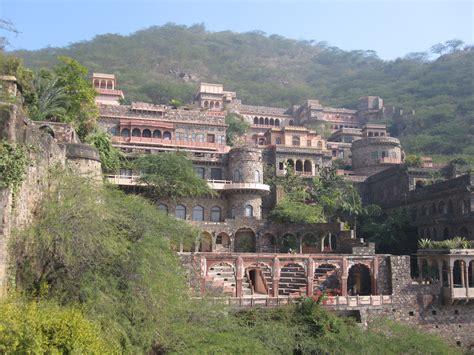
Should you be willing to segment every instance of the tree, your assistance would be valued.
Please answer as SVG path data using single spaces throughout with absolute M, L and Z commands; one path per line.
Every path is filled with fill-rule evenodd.
M 303 202 L 293 200 L 290 198 L 285 198 L 276 205 L 274 209 L 270 212 L 269 217 L 270 220 L 281 223 L 322 223 L 326 222 L 321 206 L 313 204 L 314 205 L 307 204 Z
M 95 101 L 95 91 L 88 79 L 88 70 L 78 62 L 70 57 L 60 56 L 59 59 L 61 63 L 52 69 L 58 78 L 57 85 L 64 88 L 65 92 L 70 97 L 70 106 L 67 111 L 65 122 L 71 122 L 76 129 L 80 137 L 83 138 L 95 128 L 98 111 Z
M 0 30 L 1 30 L 12 33 L 16 35 L 18 34 L 18 31 L 11 21 L 4 19 L 0 18 Z M 7 45 L 8 46 L 10 44 L 8 40 L 5 36 L 0 36 L 0 51 L 3 51 Z
M 111 135 L 104 131 L 100 129 L 96 129 L 87 136 L 86 135 L 85 141 L 90 144 L 94 146 L 99 152 L 103 170 L 112 173 L 117 172 L 120 166 L 120 159 L 122 155 L 120 151 L 112 145 Z
M 455 52 L 465 43 L 461 40 L 457 39 L 450 39 L 452 40 L 447 40 L 445 43 L 446 47 L 450 49 L 451 52 Z
M 250 124 L 244 120 L 243 116 L 233 113 L 229 113 L 225 118 L 225 122 L 228 126 L 226 133 L 226 141 L 228 145 L 232 146 L 237 143 L 240 137 L 247 133 L 250 128 Z
M 146 190 L 147 194 L 153 197 L 169 197 L 173 198 L 182 197 L 194 197 L 206 195 L 214 195 L 214 191 L 209 186 L 205 180 L 201 178 L 195 173 L 192 163 L 181 153 L 170 152 L 168 153 L 143 155 L 134 162 L 135 169 L 141 172 L 140 181 L 146 185 Z
M 65 87 L 58 85 L 59 78 L 54 76 L 50 73 L 46 72 L 37 73 L 33 81 L 33 91 L 28 96 L 28 115 L 30 119 L 40 121 L 46 120 L 60 122 L 68 121 L 67 112 L 71 105 L 70 97 L 66 92 Z

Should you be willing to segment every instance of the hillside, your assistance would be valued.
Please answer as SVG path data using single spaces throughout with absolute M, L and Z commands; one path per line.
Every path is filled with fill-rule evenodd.
M 99 36 L 90 41 L 76 43 L 64 48 L 48 48 L 37 51 L 18 51 L 13 54 L 24 58 L 26 65 L 36 68 L 54 65 L 56 56 L 63 54 L 73 57 L 93 71 L 115 73 L 128 100 L 139 100 L 151 102 L 166 102 L 173 97 L 189 102 L 199 80 L 223 83 L 227 89 L 237 92 L 244 103 L 283 107 L 299 103 L 308 98 L 316 98 L 326 105 L 354 108 L 359 96 L 376 95 L 383 97 L 387 106 L 395 106 L 407 112 L 414 110 L 417 114 L 394 124 L 387 121 L 393 134 L 399 136 L 408 152 L 436 155 L 474 155 L 474 52 L 471 47 L 446 54 L 431 62 L 419 55 L 412 55 L 392 61 L 383 61 L 370 51 L 346 51 L 320 43 L 292 40 L 276 35 L 268 36 L 260 32 L 234 33 L 229 31 L 213 33 L 206 31 L 202 24 L 189 27 L 170 24 L 160 27 L 152 27 L 127 36 L 111 34 Z

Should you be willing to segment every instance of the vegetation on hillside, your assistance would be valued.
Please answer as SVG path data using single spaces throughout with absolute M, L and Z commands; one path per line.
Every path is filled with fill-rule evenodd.
M 226 141 L 227 145 L 232 146 L 239 142 L 239 138 L 243 137 L 250 129 L 250 124 L 244 120 L 242 116 L 234 113 L 229 113 L 225 118 L 225 122 L 228 126 L 226 132 Z
M 64 48 L 49 48 L 37 51 L 18 51 L 14 53 L 25 59 L 26 63 L 35 68 L 50 67 L 55 61 L 58 54 L 67 55 L 77 59 L 93 71 L 115 73 L 128 101 L 139 100 L 167 104 L 172 99 L 178 99 L 185 103 L 191 100 L 198 81 L 223 83 L 227 89 L 237 92 L 240 99 L 249 104 L 288 107 L 309 98 L 319 99 L 326 106 L 357 108 L 358 97 L 370 95 L 381 95 L 387 108 L 394 106 L 408 114 L 415 110 L 416 114 L 385 122 L 391 127 L 391 133 L 400 136 L 404 147 L 411 153 L 448 155 L 459 154 L 474 156 L 473 130 L 474 124 L 473 74 L 474 68 L 474 48 L 455 40 L 433 46 L 430 51 L 437 57 L 431 61 L 429 53 L 411 53 L 404 57 L 389 61 L 380 60 L 373 51 L 345 51 L 322 42 L 292 40 L 276 35 L 267 35 L 261 32 L 234 33 L 230 31 L 208 32 L 203 25 L 183 26 L 169 24 L 139 31 L 129 36 L 110 34 L 98 36 L 94 40 L 76 43 Z

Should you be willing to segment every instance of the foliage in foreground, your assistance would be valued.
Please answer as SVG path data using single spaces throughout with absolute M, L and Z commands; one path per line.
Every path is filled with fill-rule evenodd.
M 227 145 L 232 146 L 236 144 L 242 136 L 248 132 L 250 128 L 250 124 L 246 122 L 242 116 L 234 113 L 230 113 L 225 118 L 225 122 L 228 126 L 226 132 L 226 141 Z
M 10 298 L 0 302 L 0 353 L 19 353 L 23 354 L 32 353 L 38 354 L 43 353 L 84 353 L 93 354 L 118 353 L 118 348 L 111 347 L 109 343 L 105 341 L 100 327 L 95 323 L 85 318 L 81 310 L 70 306 L 62 307 L 54 302 L 48 301 L 37 302 L 33 301 L 29 302 L 21 298 Z
M 39 211 L 36 222 L 27 229 L 17 233 L 10 247 L 12 265 L 11 270 L 15 281 L 12 285 L 31 301 L 19 306 L 9 328 L 0 328 L 0 349 L 35 351 L 44 338 L 43 330 L 52 335 L 47 344 L 68 346 L 67 352 L 94 353 L 105 344 L 109 353 L 117 349 L 124 353 L 211 353 L 248 354 L 381 353 L 427 353 L 452 354 L 453 350 L 437 338 L 419 333 L 407 327 L 394 328 L 393 324 L 387 323 L 385 332 L 379 332 L 380 326 L 365 332 L 352 322 L 322 310 L 318 304 L 311 299 L 302 300 L 299 304 L 275 309 L 245 311 L 236 313 L 228 308 L 203 301 L 190 301 L 182 267 L 177 257 L 168 247 L 183 238 L 193 241 L 196 234 L 189 225 L 164 215 L 141 197 L 126 195 L 114 189 L 102 187 L 79 178 L 64 174 L 55 178 L 56 182 Z M 28 324 L 37 325 L 35 333 L 27 334 Z M 29 347 L 17 348 L 15 344 L 28 341 Z M 8 329 L 20 329 L 12 335 Z M 12 306 L 0 306 L 2 311 Z M 53 340 L 57 338 L 65 340 L 61 343 Z M 91 329 L 98 329 L 92 336 Z
M 30 160 L 29 157 L 29 152 L 30 148 L 26 145 L 10 143 L 4 140 L 0 140 L 0 188 L 12 188 L 13 192 L 17 192 L 22 182 Z
M 104 131 L 99 129 L 95 129 L 95 130 L 86 136 L 85 141 L 93 146 L 98 150 L 103 170 L 112 173 L 117 172 L 120 167 L 120 159 L 122 154 L 119 150 L 112 145 L 112 139 L 111 135 Z

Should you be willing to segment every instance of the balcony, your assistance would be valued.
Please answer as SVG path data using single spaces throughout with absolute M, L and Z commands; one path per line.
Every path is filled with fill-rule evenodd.
M 197 149 L 201 150 L 224 151 L 226 150 L 226 146 L 222 144 L 206 142 L 200 142 L 186 141 L 171 139 L 154 138 L 144 137 L 127 137 L 116 136 L 112 137 L 112 143 L 125 144 L 136 144 L 146 146 L 154 146 L 180 148 Z
M 242 182 L 237 183 L 232 181 L 226 180 L 208 180 L 208 185 L 213 189 L 217 191 L 226 191 L 239 190 L 243 192 L 247 192 L 254 191 L 266 194 L 270 192 L 270 186 L 265 184 L 259 183 L 240 183 Z

